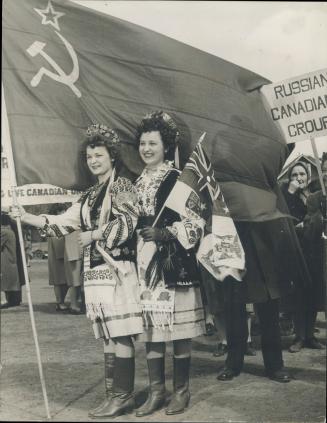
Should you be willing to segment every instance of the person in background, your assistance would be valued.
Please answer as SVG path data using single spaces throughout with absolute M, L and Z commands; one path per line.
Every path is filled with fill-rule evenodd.
M 308 294 L 308 300 L 312 315 L 314 320 L 316 320 L 317 311 L 326 311 L 326 282 L 327 278 L 326 273 L 327 261 L 326 232 L 326 197 L 321 189 L 308 197 L 307 202 L 307 212 L 303 222 L 303 229 L 304 249 L 313 284 L 312 288 Z M 327 152 L 323 152 L 321 166 L 323 178 L 323 184 L 327 192 Z M 306 342 L 307 346 L 322 348 L 322 346 L 312 335 Z
M 201 286 L 200 284 L 200 289 L 203 306 L 204 310 L 205 322 L 205 327 L 206 331 L 204 335 L 206 336 L 210 336 L 214 335 L 215 331 L 216 331 L 215 326 L 214 318 L 214 314 L 212 314 L 209 306 L 208 301 L 204 287 L 202 282 Z
M 209 311 L 214 317 L 214 323 L 217 330 L 217 338 L 218 338 L 213 355 L 216 357 L 224 356 L 227 352 L 227 340 L 226 333 L 225 312 L 224 307 L 228 306 L 224 300 L 224 294 L 223 285 L 218 283 L 214 277 L 201 265 L 200 267 L 201 271 L 204 290 L 207 300 L 207 306 Z M 245 355 L 252 356 L 257 354 L 252 342 L 251 331 L 251 316 L 253 312 L 251 303 L 246 305 L 247 315 L 248 337 L 246 346 Z
M 28 267 L 30 267 L 30 262 L 33 257 L 32 246 L 32 237 L 31 228 L 26 225 L 25 226 L 23 229 L 23 235 L 25 250 L 26 262 Z
M 312 294 L 313 287 L 310 280 L 305 287 L 295 289 L 292 295 L 282 300 L 282 307 L 291 309 L 293 316 L 295 338 L 288 350 L 292 353 L 298 352 L 305 346 L 312 348 L 323 348 L 314 336 L 314 327 L 316 319 L 316 314 L 312 302 Z M 307 259 L 306 249 L 303 228 L 303 223 L 307 210 L 307 199 L 310 194 L 309 187 L 310 178 L 309 171 L 306 164 L 302 162 L 298 162 L 289 168 L 288 173 L 288 183 L 281 188 L 291 215 L 294 217 L 294 222 L 295 228 L 305 259 Z
M 49 283 L 50 286 L 53 286 L 56 300 L 56 311 L 61 312 L 67 312 L 68 308 L 65 304 L 65 299 L 69 288 L 67 282 L 65 272 L 64 254 L 65 248 L 65 238 L 48 237 L 48 261 Z M 50 214 L 57 215 L 64 213 L 68 206 L 64 203 L 61 204 L 54 204 L 50 209 Z
M 137 336 L 137 341 L 146 342 L 146 352 L 149 380 L 149 392 L 147 400 L 136 412 L 137 418 L 150 415 L 163 406 L 166 400 L 165 377 L 165 358 L 166 342 L 173 341 L 173 394 L 165 411 L 168 416 L 184 412 L 190 401 L 189 378 L 191 358 L 191 339 L 205 333 L 205 321 L 200 289 L 200 275 L 195 256 L 195 249 L 203 229 L 197 226 L 196 219 L 188 218 L 188 224 L 193 236 L 188 237 L 183 226 L 184 219 L 166 207 L 153 228 L 152 226 L 180 173 L 173 165 L 174 154 L 179 133 L 174 120 L 166 112 L 156 111 L 145 116 L 138 127 L 137 138 L 140 156 L 146 166 L 135 184 L 137 191 L 139 208 L 138 241 L 137 257 L 144 321 L 144 332 Z
M 78 301 L 81 296 L 81 270 L 82 264 L 81 249 L 79 243 L 80 231 L 75 231 L 68 234 L 63 238 L 65 239 L 64 246 L 64 268 L 66 281 L 69 288 L 70 304 L 69 313 L 78 315 L 84 313 L 81 309 Z
M 287 207 L 276 180 L 272 180 L 271 185 L 271 190 L 276 196 L 276 210 L 280 217 L 275 216 L 267 220 L 243 221 L 233 220 L 245 252 L 246 272 L 242 283 L 226 286 L 224 297 L 226 303 L 225 312 L 226 329 L 228 352 L 224 367 L 219 370 L 217 379 L 221 381 L 230 381 L 242 371 L 248 334 L 246 304 L 253 304 L 260 324 L 261 346 L 266 376 L 275 382 L 286 383 L 292 381 L 288 371 L 284 366 L 279 319 L 279 304 L 281 298 L 291 293 L 294 284 L 304 286 L 307 279 L 304 275 L 309 276 L 292 222 L 284 216 L 287 214 Z M 257 204 L 258 210 L 261 206 L 259 198 Z
M 15 222 L 12 222 L 7 213 L 1 212 L 1 274 L 0 287 L 1 291 L 5 293 L 6 302 L 0 306 L 1 309 L 5 309 L 21 305 L 22 296 L 21 287 L 25 283 L 23 267 L 17 229 Z
M 44 215 L 36 216 L 26 212 L 23 208 L 12 210 L 12 217 L 20 215 L 23 222 L 42 229 L 50 236 L 60 237 L 80 229 L 79 241 L 83 255 L 83 279 L 87 316 L 91 321 L 95 337 L 103 341 L 105 367 L 105 396 L 102 402 L 88 413 L 91 418 L 112 418 L 131 411 L 135 406 L 134 394 L 135 354 L 132 336 L 143 332 L 142 313 L 139 297 L 138 281 L 135 263 L 135 243 L 133 237 L 138 218 L 137 195 L 131 180 L 118 174 L 121 169 L 120 152 L 121 141 L 116 131 L 104 125 L 91 124 L 86 131 L 86 139 L 82 147 L 82 159 L 97 182 L 84 193 L 79 200 L 61 215 Z

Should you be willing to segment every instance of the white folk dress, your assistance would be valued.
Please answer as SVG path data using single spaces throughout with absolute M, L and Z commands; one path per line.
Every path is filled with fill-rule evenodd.
M 143 307 L 143 312 L 144 332 L 136 337 L 136 341 L 147 342 L 165 342 L 175 340 L 192 338 L 201 335 L 205 332 L 205 326 L 204 313 L 201 296 L 200 287 L 196 286 L 185 287 L 179 286 L 172 288 L 165 288 L 165 281 L 161 280 L 155 291 L 158 292 L 156 300 L 161 300 L 168 297 L 173 301 L 172 306 L 172 318 L 167 320 L 163 313 L 155 313 L 147 312 L 145 303 L 142 303 Z M 173 168 L 171 162 L 165 162 L 153 173 L 149 174 L 146 168 L 135 183 L 137 191 L 139 210 L 139 217 L 140 221 L 145 217 L 154 217 L 156 208 L 156 195 L 159 188 L 163 182 L 165 177 Z M 142 257 L 138 254 L 138 271 L 140 281 L 146 269 L 142 267 Z M 176 237 L 186 249 L 190 248 L 191 244 L 187 245 L 187 240 L 181 240 L 177 230 Z M 139 235 L 138 238 L 138 248 L 140 244 L 147 249 L 148 242 L 144 243 Z M 141 302 L 144 297 L 144 292 L 141 293 Z M 168 311 L 169 305 L 166 306 Z
M 102 228 L 103 240 L 85 247 L 83 253 L 83 278 L 87 316 L 92 322 L 95 337 L 106 339 L 137 334 L 143 331 L 141 306 L 139 298 L 139 289 L 135 261 L 135 247 L 133 243 L 133 233 L 137 223 L 138 216 L 137 199 L 135 189 L 130 180 L 122 177 L 102 184 L 98 184 L 91 188 L 74 204 L 63 214 L 57 216 L 45 215 L 48 221 L 45 230 L 47 235 L 60 237 L 80 228 L 85 231 Z

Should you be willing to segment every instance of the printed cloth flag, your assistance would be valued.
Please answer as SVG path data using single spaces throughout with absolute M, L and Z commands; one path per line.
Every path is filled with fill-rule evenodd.
M 189 218 L 198 223 L 198 227 L 204 227 L 204 235 L 201 240 L 197 253 L 197 259 L 215 278 L 221 281 L 229 274 L 240 281 L 245 270 L 245 256 L 241 242 L 220 188 L 217 182 L 210 162 L 200 140 L 191 155 L 174 187 L 170 193 L 164 205 L 177 212 L 185 218 L 185 232 L 191 236 L 192 232 L 187 229 Z
M 93 122 L 104 123 L 116 129 L 123 140 L 122 156 L 125 166 L 136 175 L 141 172 L 142 164 L 138 156 L 135 135 L 137 125 L 145 114 L 157 109 L 164 110 L 173 116 L 180 129 L 180 160 L 182 169 L 205 127 L 206 133 L 205 147 L 233 218 L 238 220 L 263 221 L 280 217 L 283 213 L 278 204 L 275 190 L 276 180 L 289 153 L 287 146 L 264 107 L 260 87 L 270 81 L 232 63 L 157 33 L 66 0 L 3 0 L 2 76 L 18 185 L 45 183 L 68 189 L 83 189 L 90 184 L 88 172 L 81 161 L 79 152 L 87 126 Z

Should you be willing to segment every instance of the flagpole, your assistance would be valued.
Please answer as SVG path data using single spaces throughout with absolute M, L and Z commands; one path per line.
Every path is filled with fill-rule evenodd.
M 47 418 L 51 419 L 45 382 L 42 365 L 37 333 L 35 324 L 33 308 L 31 296 L 29 276 L 28 273 L 24 245 L 21 221 L 21 217 L 16 218 L 20 246 L 23 265 L 24 275 L 26 286 L 26 292 L 32 329 L 36 350 L 37 359 L 40 378 Z M 3 113 L 4 127 L 7 133 L 2 139 L 3 144 L 6 148 L 11 185 L 13 202 L 13 206 L 18 206 L 17 196 L 16 191 L 17 187 L 15 167 L 13 156 L 9 125 L 4 94 L 4 88 L 2 83 L 2 103 L 4 107 Z
M 322 191 L 324 196 L 326 196 L 326 190 L 324 185 L 323 178 L 320 161 L 319 160 L 317 148 L 316 144 L 315 139 L 314 137 L 310 137 L 311 144 L 315 159 L 317 169 L 321 187 Z
M 326 257 L 327 259 L 327 205 L 326 203 L 322 210 L 323 218 L 323 225 L 321 237 L 322 237 L 323 259 L 322 276 L 324 281 L 326 279 L 327 271 L 327 262 Z M 319 160 L 317 148 L 316 143 L 314 137 L 310 137 L 311 144 L 315 159 L 319 177 L 321 187 L 323 196 L 321 200 L 326 202 L 327 204 L 326 190 L 323 179 L 321 164 Z

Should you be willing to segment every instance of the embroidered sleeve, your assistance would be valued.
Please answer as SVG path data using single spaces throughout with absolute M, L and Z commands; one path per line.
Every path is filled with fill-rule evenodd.
M 58 215 L 43 215 L 46 219 L 46 223 L 42 231 L 45 232 L 46 236 L 53 237 L 61 237 L 66 235 L 80 228 L 81 224 L 80 219 L 80 212 L 81 204 L 79 201 L 75 203 L 62 214 Z
M 112 206 L 111 215 L 115 218 L 102 227 L 103 239 L 100 243 L 101 246 L 111 249 L 118 246 L 127 240 L 131 238 L 136 227 L 138 218 L 138 212 L 137 195 L 136 190 L 131 181 L 127 178 L 119 177 L 114 183 L 111 189 L 112 199 Z

